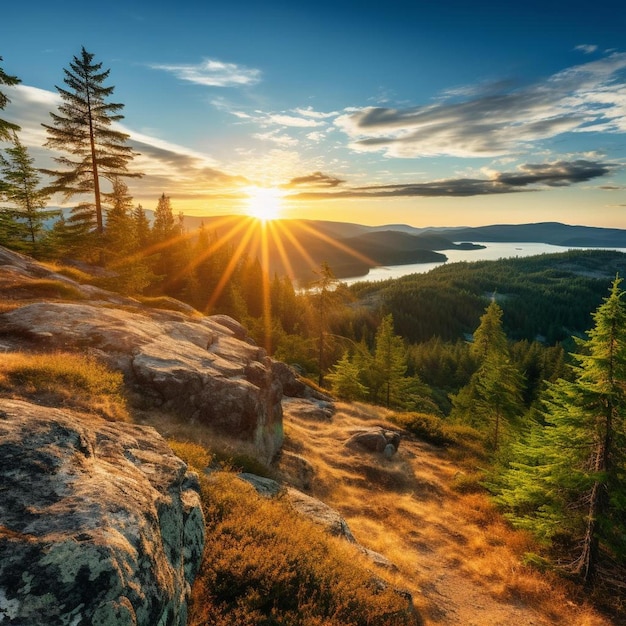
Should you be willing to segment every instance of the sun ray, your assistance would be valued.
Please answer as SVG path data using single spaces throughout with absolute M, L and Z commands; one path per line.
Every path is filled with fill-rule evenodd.
M 245 249 L 250 239 L 253 235 L 255 226 L 253 223 L 248 223 L 248 228 L 244 234 L 230 260 L 212 294 L 205 308 L 205 311 L 210 311 L 218 299 L 236 268 L 245 251 Z

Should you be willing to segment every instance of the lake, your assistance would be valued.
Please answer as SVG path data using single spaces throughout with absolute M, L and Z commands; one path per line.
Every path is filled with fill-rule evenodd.
M 486 247 L 484 249 L 466 250 L 444 250 L 440 251 L 448 257 L 446 263 L 479 261 L 484 260 L 496 260 L 502 258 L 522 257 L 531 256 L 547 253 L 560 253 L 572 249 L 592 249 L 588 247 L 565 247 L 542 243 L 531 242 L 527 243 L 513 242 L 472 242 Z M 366 276 L 340 278 L 341 282 L 350 285 L 360 281 L 379 281 L 398 278 L 412 273 L 425 273 L 445 263 L 444 262 L 427 263 L 411 264 L 372 268 Z M 626 248 L 604 248 L 624 252 L 626 252 Z

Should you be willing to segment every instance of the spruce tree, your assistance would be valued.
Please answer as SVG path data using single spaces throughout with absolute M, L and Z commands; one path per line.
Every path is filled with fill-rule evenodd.
M 19 126 L 4 119 L 0 118 L 0 140 L 10 140 L 13 133 L 20 130 Z M 8 75 L 0 66 L 0 85 L 14 86 L 20 83 L 21 81 L 17 76 Z M 0 110 L 3 110 L 10 101 L 10 100 L 0 89 Z M 0 61 L 4 60 L 0 55 Z
M 452 418 L 489 432 L 492 447 L 495 451 L 500 447 L 504 428 L 512 420 L 521 414 L 523 406 L 521 395 L 522 383 L 522 375 L 511 362 L 506 336 L 502 328 L 502 310 L 493 299 L 480 319 L 480 324 L 474 334 L 474 340 L 469 351 L 478 361 L 478 368 L 464 387 L 452 399 L 453 408 L 451 412 Z
M 0 155 L 0 171 L 3 177 L 5 186 L 3 194 L 5 198 L 11 206 L 3 209 L 4 219 L 11 219 L 16 222 L 13 226 L 13 232 L 14 244 L 32 254 L 37 254 L 37 245 L 42 239 L 44 222 L 59 213 L 58 211 L 45 210 L 49 197 L 47 193 L 41 186 L 39 172 L 34 167 L 34 159 L 30 156 L 26 147 L 20 141 L 15 131 L 12 136 L 13 146 L 5 150 L 7 157 Z
M 317 322 L 318 350 L 318 365 L 319 369 L 318 380 L 318 384 L 322 387 L 324 376 L 324 371 L 326 367 L 326 358 L 329 315 L 334 303 L 333 291 L 337 281 L 332 270 L 325 260 L 315 272 L 318 277 L 311 285 L 316 292 L 314 296 Z
M 394 334 L 394 327 L 393 316 L 389 314 L 383 318 L 376 334 L 375 341 L 373 369 L 374 382 L 371 386 L 376 398 L 381 391 L 386 406 L 390 407 L 392 403 L 397 404 L 399 399 L 399 394 L 402 388 L 407 367 L 406 348 L 401 337 Z
M 623 566 L 626 562 L 626 406 L 626 308 L 619 285 L 622 280 L 616 279 L 612 285 L 610 294 L 594 314 L 594 325 L 586 340 L 577 340 L 581 352 L 576 355 L 575 378 L 571 381 L 560 379 L 549 386 L 545 399 L 545 409 L 541 419 L 535 423 L 522 445 L 514 446 L 514 460 L 503 474 L 498 488 L 498 501 L 506 507 L 514 524 L 528 528 L 549 541 L 553 541 L 558 537 L 567 537 L 571 546 L 568 569 L 590 586 L 601 571 L 605 579 L 610 564 Z
M 93 194 L 96 231 L 102 235 L 104 231 L 104 224 L 100 183 L 101 176 L 111 181 L 116 178 L 142 175 L 129 172 L 127 168 L 135 154 L 127 144 L 128 135 L 111 127 L 125 117 L 120 112 L 124 104 L 107 102 L 114 90 L 114 86 L 104 86 L 111 70 L 101 71 L 102 63 L 94 63 L 94 56 L 82 47 L 80 56 L 74 57 L 69 69 L 64 69 L 66 88 L 56 87 L 63 101 L 56 113 L 50 113 L 53 124 L 43 124 L 48 133 L 47 147 L 66 152 L 70 155 L 55 157 L 55 161 L 62 167 L 58 170 L 41 170 L 55 179 L 49 188 L 53 192 L 61 192 L 66 200 L 76 195 Z M 83 211 L 90 205 L 82 201 L 80 206 Z
M 348 401 L 361 400 L 365 398 L 368 392 L 367 388 L 361 381 L 361 369 L 358 363 L 350 356 L 349 352 L 345 352 L 341 359 L 332 367 L 326 378 L 331 384 L 331 390 L 341 398 Z

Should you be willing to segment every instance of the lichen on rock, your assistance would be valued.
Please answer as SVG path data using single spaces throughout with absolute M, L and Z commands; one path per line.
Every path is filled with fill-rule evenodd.
M 0 623 L 9 625 L 138 626 L 182 626 L 186 623 L 188 594 L 201 562 L 205 532 L 197 479 L 151 427 L 107 422 L 96 417 L 10 399 L 0 399 L 0 476 L 3 492 L 0 502 Z

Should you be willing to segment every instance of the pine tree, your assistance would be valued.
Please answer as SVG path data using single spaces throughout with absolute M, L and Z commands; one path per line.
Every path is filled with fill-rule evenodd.
M 377 397 L 377 392 L 382 391 L 386 407 L 390 407 L 392 403 L 397 403 L 402 388 L 407 367 L 406 348 L 402 338 L 394 334 L 394 327 L 393 316 L 390 314 L 384 317 L 378 329 L 375 340 L 373 371 L 374 382 L 372 389 Z
M 10 140 L 13 133 L 20 130 L 19 126 L 0 118 L 0 140 Z M 9 75 L 0 67 L 0 85 L 14 86 L 20 83 L 22 81 L 15 76 Z M 10 101 L 8 97 L 0 90 L 0 110 L 3 110 Z M 0 55 L 0 61 L 4 60 Z
M 58 211 L 45 210 L 49 196 L 40 186 L 40 174 L 34 167 L 34 160 L 29 154 L 27 149 L 20 141 L 15 131 L 13 135 L 13 146 L 5 150 L 7 159 L 0 154 L 0 170 L 5 182 L 4 198 L 13 206 L 4 210 L 5 219 L 11 218 L 17 222 L 13 227 L 15 244 L 32 254 L 37 255 L 37 245 L 43 235 L 43 223 L 59 213 Z
M 491 445 L 495 451 L 500 447 L 503 429 L 512 419 L 521 414 L 523 405 L 521 396 L 522 382 L 522 375 L 511 362 L 506 337 L 501 324 L 502 310 L 496 302 L 492 299 L 480 320 L 480 324 L 474 334 L 474 341 L 469 350 L 479 363 L 478 368 L 464 387 L 452 399 L 453 407 L 450 417 L 479 428 L 490 430 Z
M 343 399 L 351 401 L 364 399 L 367 395 L 368 391 L 367 387 L 361 383 L 360 379 L 361 375 L 361 369 L 357 363 L 351 358 L 349 353 L 345 352 L 343 356 L 332 368 L 326 377 L 331 384 L 331 388 L 333 392 Z
M 113 123 L 122 120 L 124 116 L 120 114 L 123 104 L 106 102 L 115 87 L 103 85 L 111 70 L 101 71 L 102 63 L 93 63 L 94 56 L 82 47 L 80 57 L 74 57 L 69 69 L 64 69 L 66 88 L 56 87 L 63 101 L 59 108 L 59 114 L 50 113 L 53 121 L 51 125 L 43 124 L 48 133 L 47 147 L 66 152 L 72 155 L 56 157 L 55 161 L 64 169 L 58 170 L 41 170 L 55 179 L 49 188 L 53 192 L 62 192 L 66 200 L 76 195 L 93 194 L 96 230 L 101 235 L 104 231 L 104 225 L 100 184 L 101 177 L 111 180 L 121 177 L 138 176 L 142 174 L 128 172 L 128 165 L 135 155 L 126 143 L 130 136 L 110 127 Z M 80 205 L 84 210 L 90 205 L 82 201 Z
M 125 294 L 140 294 L 153 278 L 147 264 L 139 250 L 138 236 L 133 219 L 133 202 L 126 183 L 117 177 L 113 182 L 113 188 L 110 193 L 104 194 L 109 205 L 106 211 L 106 221 L 104 237 L 105 248 L 104 253 L 107 266 L 116 273 L 106 281 L 106 286 Z
M 320 277 L 312 283 L 312 287 L 316 290 L 315 298 L 315 305 L 317 316 L 318 354 L 318 365 L 319 369 L 318 380 L 318 384 L 322 387 L 324 376 L 324 371 L 326 367 L 326 346 L 328 331 L 328 318 L 334 301 L 333 294 L 333 289 L 336 283 L 336 279 L 333 272 L 328 263 L 324 261 L 315 273 Z
M 145 250 L 149 245 L 151 237 L 151 228 L 150 223 L 141 204 L 139 204 L 133 209 L 132 214 L 133 228 L 137 242 L 138 250 Z
M 619 285 L 622 280 L 616 279 L 612 285 L 610 294 L 594 314 L 594 325 L 586 340 L 577 340 L 581 352 L 575 356 L 577 362 L 574 381 L 561 379 L 549 386 L 546 396 L 543 420 L 536 422 L 524 442 L 513 449 L 515 459 L 504 473 L 497 489 L 499 502 L 508 508 L 512 520 L 516 525 L 530 529 L 540 536 L 552 541 L 559 536 L 569 536 L 571 545 L 577 546 L 568 568 L 588 585 L 593 584 L 601 568 L 606 576 L 607 567 L 600 568 L 602 554 L 608 556 L 604 561 L 624 565 L 626 561 L 626 412 L 626 308 Z

